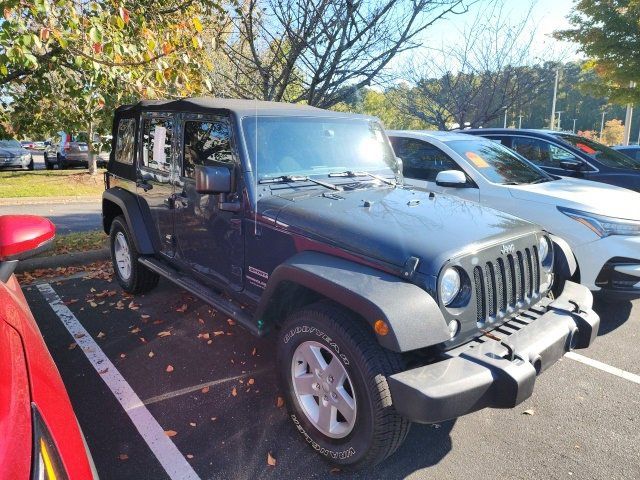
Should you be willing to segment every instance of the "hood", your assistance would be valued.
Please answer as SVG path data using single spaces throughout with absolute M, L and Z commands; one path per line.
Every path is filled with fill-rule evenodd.
M 437 194 L 430 198 L 429 193 L 402 188 L 378 188 L 373 189 L 332 192 L 303 197 L 289 197 L 289 201 L 272 197 L 261 200 L 263 212 L 281 208 L 277 216 L 278 223 L 300 234 L 370 258 L 376 259 L 402 268 L 411 256 L 420 258 L 418 270 L 425 275 L 435 275 L 448 259 L 540 230 L 535 225 L 510 215 L 447 195 Z
M 511 195 L 517 199 L 557 206 L 561 206 L 617 218 L 621 218 L 633 220 L 640 220 L 640 193 L 627 189 L 586 180 L 569 178 L 564 178 L 545 183 L 513 186 L 509 188 Z
M 0 157 L 12 157 L 21 156 L 29 152 L 21 148 L 0 148 Z

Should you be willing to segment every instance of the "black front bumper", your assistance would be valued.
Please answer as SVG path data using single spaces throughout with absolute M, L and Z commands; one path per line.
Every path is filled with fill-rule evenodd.
M 422 423 L 435 423 L 458 417 L 486 407 L 499 408 L 512 408 L 532 395 L 537 375 L 554 363 L 572 348 L 587 348 L 597 336 L 600 321 L 598 316 L 592 309 L 592 296 L 589 289 L 568 281 L 561 296 L 557 300 L 546 299 L 491 332 L 449 352 L 444 359 L 428 365 L 401 372 L 388 378 L 394 407 L 402 415 L 412 421 Z

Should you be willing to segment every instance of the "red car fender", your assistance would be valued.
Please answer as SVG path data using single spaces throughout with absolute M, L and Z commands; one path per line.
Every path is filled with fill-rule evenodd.
M 31 399 L 36 405 L 50 432 L 70 479 L 92 479 L 93 475 L 91 466 L 79 427 L 63 382 L 52 358 L 46 346 L 25 298 L 16 279 L 14 275 L 4 284 L 0 281 L 0 316 L 20 334 L 26 361 Z M 33 453 L 31 431 L 30 431 L 28 448 L 13 445 L 8 448 L 22 448 L 21 454 L 27 458 L 26 452 L 31 452 L 28 458 L 30 464 Z M 0 434 L 0 442 L 9 438 L 14 442 L 13 436 Z M 26 478 L 23 476 L 1 475 L 0 478 Z M 5 422 L 4 412 L 0 411 L 0 424 Z M 1 460 L 0 468 L 4 468 L 4 461 Z M 5 379 L 0 377 L 3 386 Z M 30 411 L 27 415 L 30 424 Z

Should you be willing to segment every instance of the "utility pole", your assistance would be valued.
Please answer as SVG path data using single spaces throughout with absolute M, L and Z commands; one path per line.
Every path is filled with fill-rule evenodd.
M 575 133 L 576 120 L 578 119 L 574 118 L 573 120 L 573 124 L 572 133 Z
M 518 129 L 521 129 L 522 128 L 521 124 L 522 126 L 522 121 L 523 115 L 521 114 L 517 117 L 519 118 Z
M 504 115 L 504 119 L 503 128 L 507 128 L 507 117 L 508 107 L 503 107 L 505 111 Z
M 557 129 L 558 131 L 561 130 L 561 114 L 565 111 L 558 111 L 558 118 Z
M 549 130 L 554 130 L 555 113 L 556 105 L 557 93 L 559 77 L 559 66 L 556 70 L 555 82 L 553 94 L 552 109 L 549 128 L 551 129 Z
M 623 145 L 627 145 L 629 144 L 631 132 L 630 133 L 633 111 L 633 103 L 627 104 L 625 119 L 623 139 Z M 631 81 L 629 86 L 632 90 L 635 86 L 635 82 Z

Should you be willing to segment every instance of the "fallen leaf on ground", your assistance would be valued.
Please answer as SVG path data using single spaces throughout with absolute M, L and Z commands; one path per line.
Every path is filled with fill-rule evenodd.
M 184 313 L 187 309 L 188 308 L 187 304 L 183 304 L 182 306 L 177 308 L 176 311 L 177 312 Z
M 134 311 L 139 309 L 140 307 L 140 305 L 136 304 L 132 301 L 131 301 L 128 306 L 129 309 L 134 310 Z
M 95 302 L 91 301 L 90 303 L 89 301 L 90 306 L 94 308 L 95 308 L 99 305 Z
M 166 372 L 170 373 L 174 371 L 174 367 L 172 365 L 168 365 L 166 368 Z
M 213 334 L 215 336 L 224 335 L 224 331 L 214 331 Z
M 202 394 L 203 393 L 208 393 L 210 389 L 210 387 L 208 386 L 206 386 L 201 389 Z
M 525 415 L 533 416 L 535 412 L 533 409 L 529 409 L 524 411 L 521 413 Z
M 156 325 L 164 323 L 164 321 L 162 320 L 156 320 L 151 323 L 154 325 Z
M 103 338 L 107 335 L 105 333 L 101 331 L 101 333 L 100 331 L 97 335 L 97 338 Z
M 173 430 L 167 430 L 163 432 L 165 433 L 165 435 L 169 437 L 173 437 L 173 436 L 177 435 L 177 432 Z
M 149 358 L 153 358 L 155 354 L 153 353 L 155 352 L 151 351 L 148 353 Z
M 129 458 L 127 454 L 120 454 L 118 458 L 123 461 L 128 459 Z
M 69 344 L 68 349 L 71 350 L 77 347 L 77 343 L 73 342 Z
M 194 422 L 190 422 L 189 425 L 193 427 L 196 427 L 197 424 Z
M 139 332 L 142 330 L 138 327 L 136 327 L 129 332 L 134 334 Z
M 284 398 L 281 396 L 277 396 L 276 405 L 279 409 L 280 408 L 284 406 Z
M 198 317 L 198 321 L 200 324 L 204 324 L 205 323 L 203 319 L 199 318 Z
M 235 396 L 233 397 L 237 396 L 237 391 L 236 387 L 233 387 L 232 391 L 231 392 L 232 396 Z
M 335 475 L 339 474 L 343 471 L 339 468 L 335 467 L 330 470 L 330 474 Z
M 212 340 L 208 340 L 207 343 L 208 344 L 212 344 Z
M 211 417 L 211 421 L 216 421 L 217 419 L 217 417 Z
M 92 287 L 91 289 L 90 287 L 90 292 L 94 293 L 95 291 L 96 293 L 96 289 Z
M 78 339 L 85 337 L 84 336 L 86 335 L 83 333 L 78 333 L 73 336 Z
M 108 367 L 104 369 L 99 371 L 98 373 L 100 374 L 104 374 L 108 372 Z
M 275 467 L 277 462 L 276 463 L 276 459 L 272 456 L 271 452 L 268 452 L 267 460 L 267 464 L 270 466 L 271 466 Z
M 248 385 L 253 385 L 255 382 L 256 381 L 252 378 L 250 378 L 247 382 Z
M 169 331 L 162 331 L 158 333 L 157 336 L 162 337 L 170 336 L 171 334 L 171 332 Z
M 194 457 L 195 456 L 191 454 L 188 454 L 185 456 L 189 459 L 193 459 Z
M 236 323 L 233 319 L 229 318 L 228 320 L 227 318 L 227 323 L 231 326 L 237 325 L 236 324 Z
M 78 299 L 71 299 L 70 300 L 63 302 L 65 305 L 70 305 L 78 302 Z
M 198 334 L 198 338 L 208 339 L 207 340 L 210 338 L 210 334 L 208 333 L 200 333 L 202 334 Z
M 252 356 L 255 356 L 257 351 L 256 347 L 254 347 L 251 353 Z
M 122 353 L 120 354 L 120 358 L 125 358 L 126 356 L 126 354 Z
M 142 319 L 146 319 L 150 318 L 150 315 L 146 314 L 142 314 L 141 317 Z

